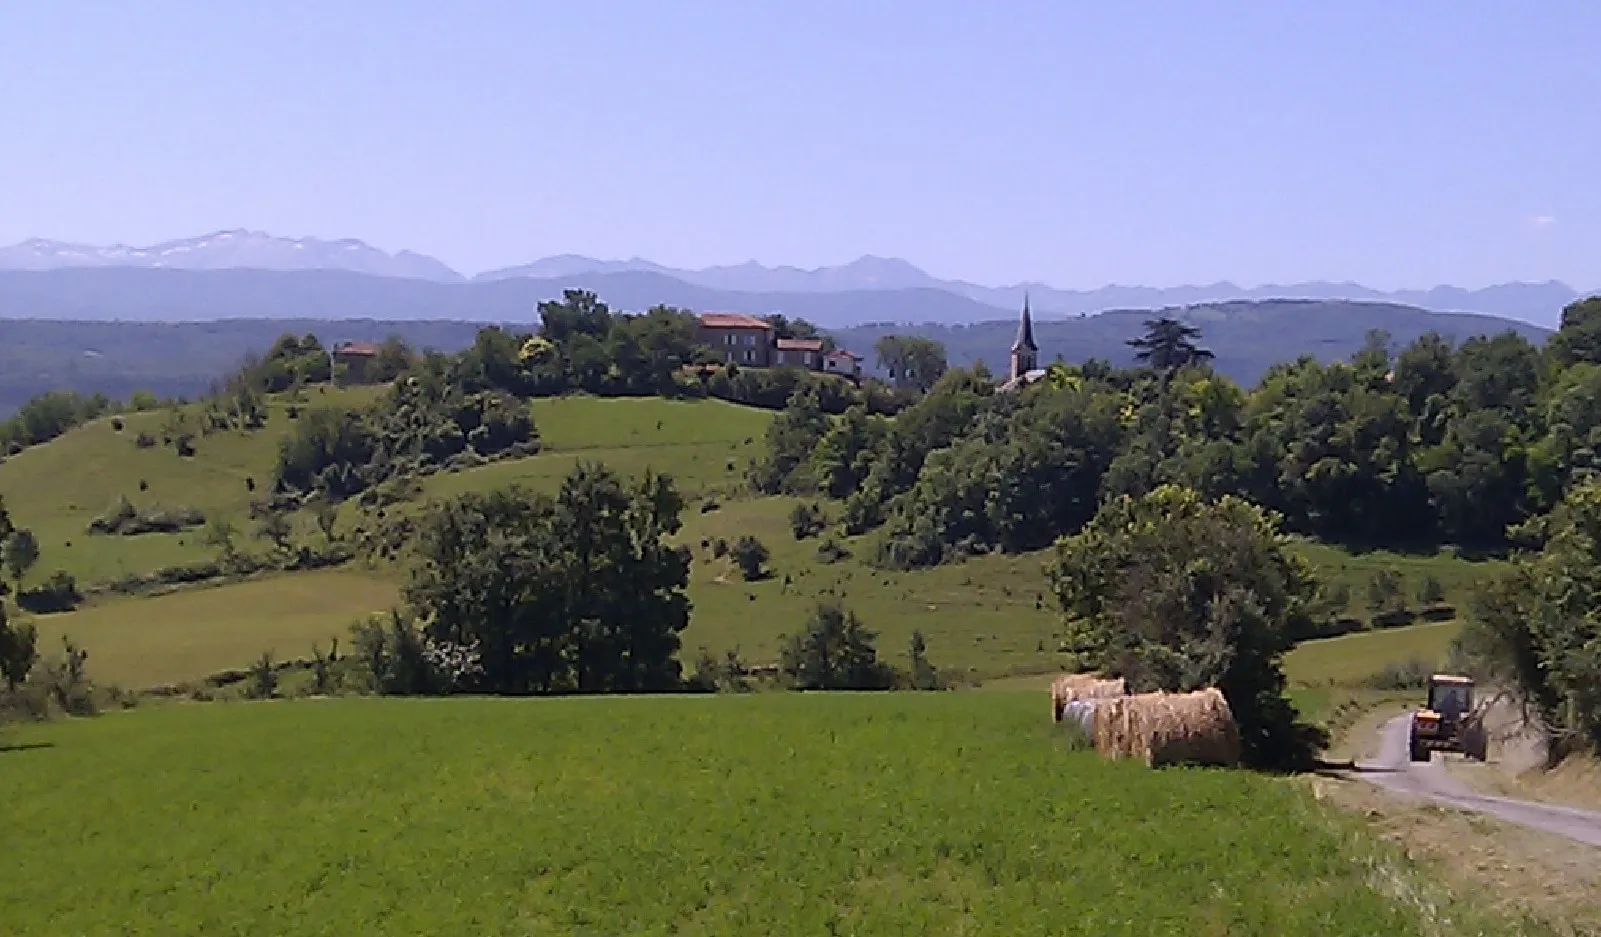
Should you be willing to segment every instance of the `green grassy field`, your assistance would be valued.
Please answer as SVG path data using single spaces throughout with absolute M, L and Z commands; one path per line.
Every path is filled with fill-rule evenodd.
M 1424 933 L 1416 905 L 1387 895 L 1418 895 L 1420 875 L 1292 784 L 1238 772 L 1147 769 L 1068 749 L 1056 739 L 1031 693 L 519 700 L 345 700 L 174 706 L 14 730 L 0 754 L 0 788 L 8 792 L 0 902 L 8 935 L 161 935 L 740 934 L 1198 935 L 1403 935 Z
M 1386 665 L 1418 660 L 1433 668 L 1444 664 L 1449 647 L 1461 628 L 1459 622 L 1443 622 L 1361 633 L 1307 642 L 1298 647 L 1285 659 L 1285 673 L 1293 685 L 1312 687 L 1329 685 L 1347 687 L 1359 687 Z
M 422 484 L 425 498 L 451 497 L 467 491 L 484 491 L 517 483 L 541 491 L 555 491 L 579 460 L 601 462 L 622 475 L 639 476 L 647 469 L 672 475 L 685 497 L 732 490 L 743 485 L 747 463 L 761 451 L 772 413 L 716 400 L 607 399 L 576 397 L 534 401 L 533 411 L 544 449 L 539 456 L 432 476 Z
M 123 495 L 141 509 L 190 507 L 234 522 L 241 547 L 251 548 L 249 502 L 269 488 L 280 441 L 293 425 L 284 398 L 271 401 L 266 427 L 252 434 L 229 432 L 195 438 L 196 456 L 180 457 L 169 445 L 138 449 L 133 442 L 142 431 L 160 438 L 167 413 L 128 414 L 119 433 L 110 419 L 97 420 L 0 463 L 0 490 L 16 523 L 36 532 L 43 556 L 27 582 L 38 582 L 63 568 L 85 585 L 216 557 L 216 549 L 203 543 L 203 531 L 131 536 L 90 536 L 86 527 Z M 578 397 L 535 401 L 531 407 L 546 451 L 536 456 L 428 478 L 424 497 L 446 497 L 469 490 L 486 490 L 514 483 L 553 491 L 580 458 L 602 461 L 623 474 L 641 474 L 647 467 L 674 474 L 687 497 L 740 484 L 747 463 L 761 446 L 771 413 L 714 400 L 686 402 L 645 399 L 612 400 Z M 356 406 L 371 400 L 381 390 L 369 387 L 309 392 L 304 406 Z M 301 532 L 310 537 L 313 524 L 301 517 Z M 252 494 L 245 480 L 255 480 L 259 492 Z
M 982 557 L 963 564 L 901 573 L 872 569 L 858 555 L 832 565 L 818 561 L 818 538 L 795 541 L 787 519 L 795 498 L 768 498 L 729 502 L 713 513 L 688 513 L 681 538 L 695 553 L 689 594 L 695 609 L 683 642 L 689 650 L 704 646 L 716 653 L 737 646 L 749 663 L 776 663 L 780 635 L 801 629 L 819 601 L 840 600 L 880 633 L 880 652 L 897 659 L 905 653 L 913 630 L 922 629 L 935 664 L 985 677 L 1059 669 L 1058 616 L 1052 610 L 1040 554 Z M 745 534 L 755 535 L 772 550 L 771 579 L 743 582 L 737 568 L 701 542 L 732 541 Z
M 1385 551 L 1353 553 L 1338 547 L 1312 542 L 1298 542 L 1295 548 L 1313 564 L 1322 580 L 1329 585 L 1343 584 L 1350 590 L 1351 600 L 1347 612 L 1366 618 L 1366 590 L 1375 573 L 1387 568 L 1399 574 L 1407 600 L 1413 609 L 1419 607 L 1418 592 L 1428 577 L 1433 576 L 1443 587 L 1446 602 L 1460 609 L 1465 608 L 1470 593 L 1475 583 L 1505 568 L 1502 561 L 1470 561 L 1443 552 L 1432 555 L 1399 554 Z
M 194 439 L 195 456 L 181 458 L 172 447 L 158 444 L 168 415 L 159 411 L 122 416 L 123 430 L 116 431 L 110 418 L 90 422 L 49 443 L 32 447 L 0 464 L 0 491 L 16 524 L 33 530 L 40 540 L 42 557 L 28 581 L 40 581 L 57 569 L 66 569 L 83 585 L 214 557 L 217 550 L 204 545 L 200 529 L 178 534 L 149 534 L 131 537 L 89 535 L 86 527 L 123 495 L 140 508 L 192 508 L 231 520 L 241 531 L 241 546 L 248 537 L 248 506 L 253 496 L 245 481 L 253 478 L 262 493 L 270 489 L 279 441 L 294 424 L 287 416 L 287 402 L 271 401 L 266 427 L 253 433 L 224 432 Z M 354 406 L 372 398 L 376 388 L 309 392 L 305 406 Z M 134 444 L 141 431 L 157 438 L 157 446 L 141 449 Z M 191 406 L 184 411 L 196 415 L 200 408 Z
M 856 556 L 830 565 L 817 559 L 817 537 L 796 542 L 786 520 L 794 498 L 729 500 L 712 513 L 688 509 L 680 538 L 694 553 L 689 593 L 693 606 L 691 625 L 682 637 L 686 667 L 702 646 L 716 655 L 736 647 L 748 664 L 777 661 L 781 635 L 803 628 L 818 601 L 841 600 L 879 633 L 880 654 L 901 664 L 913 630 L 923 631 L 932 661 L 941 668 L 1005 686 L 1046 687 L 1049 678 L 1037 676 L 1062 669 L 1061 628 L 1043 568 L 1047 554 L 980 557 L 961 564 L 911 572 L 876 571 Z M 312 641 L 345 634 L 351 620 L 395 601 L 400 570 L 355 570 L 289 575 L 156 597 L 108 600 L 71 613 L 37 619 L 51 651 L 63 632 L 91 651 L 90 672 L 95 679 L 135 687 L 203 678 L 216 670 L 243 667 L 270 649 L 280 658 L 308 656 Z M 1458 626 L 1450 623 L 1370 632 L 1306 643 L 1288 656 L 1285 669 L 1297 689 L 1360 688 L 1369 675 L 1412 658 L 1441 659 Z M 746 533 L 755 534 L 771 548 L 770 579 L 744 582 L 729 560 L 714 558 L 712 544 L 720 538 L 731 542 Z M 158 653 L 170 644 L 176 653 Z
M 63 614 L 37 617 L 42 652 L 59 652 L 63 634 L 91 653 L 85 667 L 93 680 L 133 689 L 198 680 L 224 669 L 244 667 L 270 651 L 276 660 L 310 658 L 313 643 L 328 651 L 331 637 L 346 643 L 351 622 L 370 613 L 384 610 L 398 600 L 394 583 L 362 572 L 339 570 L 280 575 L 222 586 L 188 589 L 161 596 L 127 598 Z

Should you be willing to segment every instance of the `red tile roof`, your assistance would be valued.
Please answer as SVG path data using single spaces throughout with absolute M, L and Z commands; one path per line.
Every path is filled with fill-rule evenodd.
M 776 342 L 776 348 L 780 350 L 813 351 L 821 351 L 823 347 L 823 341 L 819 339 L 780 338 Z
M 862 356 L 856 354 L 844 349 L 837 349 L 829 353 L 825 357 L 834 358 L 848 358 L 854 360 L 862 360 Z
M 771 330 L 773 326 L 763 320 L 748 315 L 724 313 L 704 313 L 699 316 L 700 326 L 707 328 L 738 328 Z
M 379 355 L 380 350 L 378 346 L 368 343 L 361 343 L 351 342 L 335 348 L 334 354 L 367 357 Z

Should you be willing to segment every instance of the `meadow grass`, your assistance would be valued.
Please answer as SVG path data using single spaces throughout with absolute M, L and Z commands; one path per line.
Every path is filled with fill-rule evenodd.
M 41 559 L 26 581 L 39 582 L 59 568 L 73 574 L 82 585 L 216 557 L 216 549 L 203 544 L 203 530 L 133 536 L 90 535 L 87 525 L 124 496 L 140 509 L 191 508 L 231 521 L 239 529 L 241 546 L 249 546 L 249 501 L 270 491 L 279 442 L 293 428 L 286 399 L 269 400 L 266 426 L 256 432 L 221 432 L 194 438 L 195 456 L 183 457 L 160 441 L 170 414 L 160 410 L 92 421 L 46 444 L 34 446 L 0 464 L 0 492 L 16 525 L 32 529 L 40 541 Z M 359 406 L 379 392 L 369 387 L 345 389 L 323 388 L 309 392 L 300 407 Z M 193 432 L 202 408 L 193 405 L 183 408 Z M 155 437 L 157 445 L 140 449 L 134 442 L 142 432 Z M 253 478 L 258 490 L 252 494 L 246 481 Z M 114 418 L 123 422 L 121 431 L 114 429 Z
M 931 661 L 947 672 L 1003 686 L 1044 688 L 1070 657 L 1060 651 L 1063 632 L 1044 569 L 1049 553 L 980 556 L 959 564 L 902 572 L 875 570 L 856 555 L 832 564 L 817 558 L 818 537 L 796 541 L 786 519 L 797 499 L 779 497 L 728 501 L 709 513 L 690 506 L 678 541 L 691 548 L 691 624 L 682 637 L 681 659 L 688 668 L 702 647 L 716 655 L 735 648 L 748 664 L 777 663 L 782 636 L 802 630 L 819 602 L 841 601 L 879 634 L 880 656 L 903 665 L 912 632 L 923 631 Z M 37 618 L 50 650 L 63 632 L 91 651 L 91 676 L 133 687 L 202 678 L 219 669 L 244 667 L 267 649 L 282 657 L 307 657 L 311 640 L 344 634 L 351 619 L 394 602 L 402 569 L 292 574 L 152 598 L 110 598 L 73 613 Z M 1286 670 L 1295 689 L 1360 688 L 1368 676 L 1414 657 L 1441 659 L 1457 625 L 1449 623 L 1369 632 L 1304 644 L 1286 657 Z M 731 543 L 747 533 L 758 537 L 772 550 L 769 578 L 745 582 L 730 559 L 715 557 L 716 540 Z M 181 653 L 164 657 L 157 652 L 167 641 L 180 641 Z M 865 548 L 859 540 L 846 545 L 859 553 Z
M 1424 933 L 1417 907 L 1383 893 L 1410 894 L 1416 875 L 1294 784 L 1225 770 L 1149 770 L 1064 746 L 1029 693 L 515 700 L 354 700 L 182 705 L 14 730 L 0 756 L 0 787 L 8 792 L 0 904 L 7 934 L 319 935 L 552 934 L 759 934 L 1184 935 L 1403 935 Z
M 624 477 L 639 477 L 649 470 L 672 475 L 681 494 L 688 498 L 742 487 L 748 462 L 759 454 L 773 413 L 716 400 L 674 401 L 652 398 L 599 399 L 585 396 L 536 400 L 532 411 L 541 436 L 542 452 L 536 456 L 431 476 L 422 483 L 424 498 L 448 498 L 470 491 L 486 491 L 517 484 L 548 493 L 555 492 L 579 461 L 598 462 Z
M 1452 621 L 1357 633 L 1338 637 L 1305 642 L 1285 657 L 1285 673 L 1293 685 L 1310 687 L 1327 686 L 1360 687 L 1387 665 L 1417 660 L 1431 667 L 1444 665 L 1451 643 L 1461 631 L 1461 623 Z
M 1460 611 L 1465 609 L 1473 589 L 1478 583 L 1505 570 L 1508 564 L 1499 560 L 1469 560 L 1444 551 L 1427 554 L 1402 554 L 1386 551 L 1354 552 L 1337 546 L 1301 540 L 1293 547 L 1313 565 L 1322 581 L 1329 585 L 1343 584 L 1350 590 L 1351 599 L 1347 612 L 1360 617 L 1367 617 L 1366 601 L 1367 587 L 1377 572 L 1387 569 L 1399 574 L 1407 601 L 1412 608 L 1420 607 L 1419 590 L 1431 575 L 1443 588 L 1446 602 Z
M 123 428 L 115 431 L 112 418 L 96 420 L 0 463 L 0 491 L 17 525 L 32 529 L 40 540 L 42 558 L 25 582 L 36 583 L 62 568 L 84 585 L 215 558 L 218 549 L 205 543 L 202 530 L 128 537 L 89 535 L 87 525 L 124 496 L 140 509 L 193 508 L 234 523 L 240 548 L 259 551 L 266 547 L 253 539 L 248 504 L 270 490 L 279 443 L 293 428 L 286 396 L 269 400 L 267 425 L 254 433 L 223 432 L 194 439 L 196 454 L 186 458 L 158 442 L 170 415 L 163 411 L 121 416 Z M 734 488 L 743 481 L 746 465 L 762 446 L 770 412 L 714 400 L 682 401 L 575 397 L 536 400 L 530 405 L 546 451 L 538 455 L 426 478 L 424 497 L 445 497 L 518 483 L 553 492 L 580 459 L 600 461 L 623 475 L 638 476 L 648 468 L 673 474 L 687 496 Z M 307 393 L 298 407 L 357 406 L 370 402 L 383 388 L 317 388 Z M 301 537 L 314 536 L 310 517 L 298 517 L 295 524 Z M 159 445 L 141 450 L 134 442 L 141 432 L 156 437 Z M 200 406 L 182 408 L 196 427 Z M 353 505 L 341 516 L 347 524 L 357 513 Z
M 326 652 L 335 638 L 347 648 L 350 626 L 357 618 L 389 608 L 399 597 L 392 581 L 355 571 L 329 570 L 268 577 L 213 587 L 191 588 L 160 596 L 126 598 L 61 614 L 35 617 L 43 653 L 59 652 L 63 635 L 90 653 L 85 667 L 92 680 L 136 690 L 200 679 L 222 670 L 243 668 L 270 651 L 275 660 L 309 659 L 314 643 Z

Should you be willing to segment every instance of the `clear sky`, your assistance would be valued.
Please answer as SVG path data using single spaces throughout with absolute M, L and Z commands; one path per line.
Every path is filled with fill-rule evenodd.
M 813 267 L 869 254 L 904 257 L 936 275 L 993 284 L 1038 280 L 1062 287 L 1352 279 L 1380 289 L 1557 278 L 1586 289 L 1601 284 L 1601 10 L 1592 0 L 1396 0 L 1169 2 L 1063 0 L 707 2 L 408 2 L 404 1 L 0 2 L 0 244 L 32 237 L 138 245 L 238 226 L 289 236 L 351 237 L 431 254 L 467 273 L 566 252 L 694 266 L 750 260 Z

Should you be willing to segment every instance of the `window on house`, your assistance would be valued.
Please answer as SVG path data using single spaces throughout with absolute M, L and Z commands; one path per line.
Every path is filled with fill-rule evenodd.
M 754 353 L 751 349 L 746 349 L 744 353 L 744 360 L 748 363 L 753 362 Z
M 754 346 L 755 342 L 755 336 L 752 334 L 746 334 L 745 337 L 745 344 L 748 346 Z

